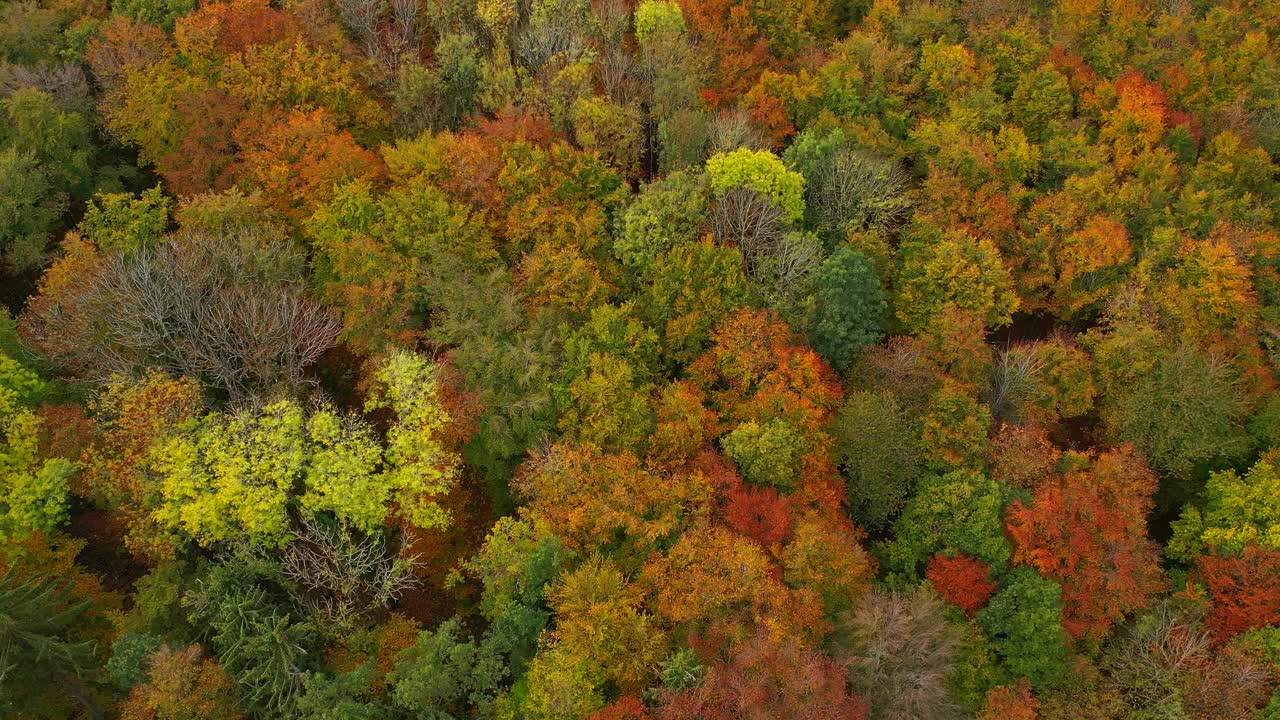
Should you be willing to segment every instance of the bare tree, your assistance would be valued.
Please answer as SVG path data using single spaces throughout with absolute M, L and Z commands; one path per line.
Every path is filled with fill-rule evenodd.
M 991 368 L 991 383 L 987 400 L 997 421 L 1022 422 L 1027 405 L 1037 400 L 1040 374 L 1044 367 L 1044 361 L 1035 343 L 1020 343 L 1006 348 L 997 353 L 996 359 Z
M 948 682 L 961 639 L 958 630 L 948 621 L 942 601 L 929 588 L 920 588 L 910 593 L 874 590 L 864 595 L 858 606 L 841 618 L 833 636 L 834 656 L 844 662 L 851 684 L 870 701 L 872 720 L 944 720 L 962 715 L 950 696 Z
M 381 534 L 360 535 L 345 526 L 323 527 L 312 518 L 303 516 L 295 529 L 295 539 L 288 545 L 279 561 L 282 573 L 300 588 L 302 605 L 337 630 L 353 630 L 372 613 L 390 606 L 404 592 L 418 583 L 416 571 L 421 566 L 416 556 L 406 557 L 391 551 Z
M 758 276 L 763 260 L 773 254 L 786 235 L 787 226 L 782 208 L 765 194 L 747 187 L 731 188 L 720 197 L 712 208 L 711 223 L 713 235 L 720 244 L 736 245 L 741 249 L 744 260 L 744 268 L 748 275 L 754 278 Z
M 133 375 L 149 367 L 194 376 L 240 400 L 284 388 L 295 390 L 305 382 L 304 370 L 337 340 L 340 324 L 330 311 L 305 297 L 302 273 L 303 260 L 287 243 L 250 235 L 187 234 L 150 248 L 107 256 L 71 292 L 35 303 L 23 319 L 23 332 L 56 363 L 90 381 L 105 382 L 118 375 Z
M 910 205 L 904 193 L 909 178 L 897 163 L 855 149 L 842 149 L 833 154 L 830 160 L 821 165 L 809 190 L 809 201 L 815 213 L 820 228 L 828 232 L 839 233 L 850 227 L 859 230 L 888 228 L 904 219 L 909 211 Z

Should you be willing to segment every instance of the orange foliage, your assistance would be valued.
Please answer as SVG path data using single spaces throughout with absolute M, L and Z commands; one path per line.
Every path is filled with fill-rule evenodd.
M 769 311 L 744 309 L 730 316 L 712 334 L 713 346 L 689 368 L 689 378 L 706 391 L 727 422 L 733 425 L 749 421 L 764 422 L 777 418 L 785 419 L 804 432 L 811 441 L 822 440 L 823 431 L 842 399 L 842 391 L 837 375 L 816 353 L 799 341 L 785 322 Z
M 991 567 L 978 559 L 962 554 L 952 556 L 937 554 L 928 563 L 926 577 L 943 598 L 972 616 L 979 610 L 984 607 L 997 588 L 996 584 L 991 578 Z
M 237 142 L 245 148 L 241 156 L 247 167 L 247 175 L 261 187 L 270 205 L 296 220 L 305 220 L 316 207 L 331 199 L 336 184 L 358 179 L 377 180 L 385 171 L 379 157 L 360 146 L 348 131 L 339 129 L 332 115 L 323 108 L 309 111 L 294 111 L 285 118 L 261 130 L 256 123 L 243 123 L 234 131 Z
M 993 688 L 987 694 L 984 707 L 976 720 L 1037 720 L 1038 716 L 1039 702 L 1031 692 L 1028 681 L 1024 678 L 1015 685 L 1004 685 Z
M 207 657 L 200 646 L 194 645 L 182 650 L 175 650 L 163 645 L 152 658 L 148 683 L 136 687 L 120 708 L 120 720 L 176 720 L 182 718 L 209 720 L 238 720 L 244 716 L 238 709 L 234 682 L 213 657 Z
M 1016 500 L 1007 511 L 1007 529 L 1015 545 L 1014 561 L 1029 564 L 1063 586 L 1063 625 L 1073 637 L 1100 640 L 1125 614 L 1145 607 L 1151 596 L 1163 587 L 1158 546 L 1147 536 L 1146 519 L 1153 506 L 1152 497 L 1157 487 L 1157 479 L 1144 460 L 1127 445 L 1101 454 L 1089 468 L 1068 473 L 1066 477 L 1040 485 L 1029 508 Z
M 652 609 L 666 622 L 687 626 L 693 630 L 707 628 L 713 636 L 734 636 L 734 630 L 762 623 L 781 634 L 802 638 L 820 638 L 827 626 L 822 617 L 821 603 L 814 593 L 790 590 L 781 582 L 779 569 L 756 543 L 723 527 L 705 524 L 685 533 L 666 554 L 653 556 L 643 569 L 641 580 L 650 587 L 653 594 Z
M 700 474 L 684 473 L 663 477 L 648 471 L 632 453 L 604 454 L 592 445 L 560 444 L 528 461 L 512 481 L 512 487 L 528 499 L 527 509 L 535 520 L 546 523 L 570 548 L 587 553 L 623 538 L 635 549 L 649 548 L 678 531 L 692 515 L 700 514 L 711 500 L 711 488 Z

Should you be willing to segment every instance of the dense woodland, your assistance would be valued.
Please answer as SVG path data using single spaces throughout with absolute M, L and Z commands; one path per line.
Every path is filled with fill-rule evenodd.
M 126 720 L 1193 720 L 1280 719 L 1280 2 L 1252 0 L 0 0 L 0 357 L 0 717 Z

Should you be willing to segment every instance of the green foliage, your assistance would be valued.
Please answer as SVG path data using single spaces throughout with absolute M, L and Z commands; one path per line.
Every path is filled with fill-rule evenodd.
M 449 33 L 442 37 L 435 48 L 436 66 L 429 67 L 416 62 L 401 62 L 392 97 L 398 126 L 403 136 L 414 137 L 426 130 L 457 129 L 476 107 L 481 79 L 481 60 L 476 51 L 476 37 L 467 33 Z
M 785 492 L 795 488 L 798 478 L 801 456 L 804 450 L 804 439 L 790 423 L 779 417 L 762 424 L 752 421 L 741 424 L 723 439 L 724 452 L 737 464 L 743 476 L 748 482 L 775 487 Z
M 433 720 L 450 720 L 467 717 L 467 707 L 483 707 L 493 701 L 498 685 L 507 669 L 491 643 L 460 640 L 461 626 L 455 618 L 444 623 L 434 631 L 420 633 L 416 644 L 401 652 L 396 660 L 396 666 L 389 678 L 393 688 L 391 696 L 396 706 L 413 716 Z
M 406 351 L 395 351 L 375 374 L 377 385 L 367 404 L 367 409 L 388 408 L 395 413 L 398 422 L 388 431 L 385 457 L 388 467 L 383 476 L 402 514 L 417 527 L 425 529 L 442 527 L 449 522 L 448 515 L 435 500 L 451 488 L 456 476 L 458 458 L 443 446 L 441 433 L 451 419 L 441 400 L 441 386 L 438 366 L 420 355 Z M 377 512 L 369 508 L 367 517 L 371 520 Z
M 191 610 L 191 617 L 217 653 L 221 664 L 241 688 L 246 708 L 262 717 L 291 717 L 295 714 L 308 672 L 316 668 L 319 660 L 318 634 L 312 625 L 294 619 L 278 588 L 260 567 L 245 559 L 233 557 L 216 566 L 183 601 Z
M 914 576 L 925 561 L 938 552 L 962 553 L 978 558 L 999 571 L 1008 565 L 1012 552 L 1011 546 L 1005 534 L 1002 511 L 1006 498 L 1006 490 L 997 482 L 977 472 L 960 469 L 940 476 L 930 475 L 921 482 L 917 493 L 908 500 L 901 516 L 894 525 L 895 537 L 882 547 L 886 566 Z
M 150 247 L 159 242 L 168 228 L 173 201 L 157 185 L 136 197 L 127 193 L 98 194 L 87 208 L 79 229 L 103 251 L 112 252 L 131 252 Z
M 706 218 L 708 193 L 707 176 L 703 173 L 684 170 L 669 175 L 658 181 L 645 185 L 623 214 L 621 232 L 613 242 L 613 254 L 625 265 L 645 274 L 652 270 L 658 256 L 677 246 L 690 244 L 696 241 Z
M 1169 556 L 1189 563 L 1204 552 L 1238 555 L 1250 544 L 1271 549 L 1280 549 L 1280 474 L 1270 460 L 1259 460 L 1242 478 L 1234 469 L 1211 473 L 1203 493 L 1203 502 L 1186 506 L 1180 518 L 1173 523 L 1174 534 L 1167 549 Z
M 92 641 L 69 639 L 68 632 L 91 606 L 90 600 L 69 603 L 71 581 L 44 575 L 21 578 L 10 564 L 0 576 L 0 710 L 24 712 L 30 709 L 9 704 L 23 695 L 14 688 L 42 687 L 68 676 L 85 676 L 95 664 Z
M 1068 637 L 1061 623 L 1062 608 L 1061 587 L 1029 568 L 1020 567 L 1007 574 L 1001 589 L 977 616 L 977 622 L 991 639 L 1004 678 L 1009 683 L 1025 676 L 1037 690 L 1061 686 L 1067 677 Z
M 66 198 L 58 193 L 33 153 L 11 148 L 0 149 L 0 258 L 7 267 L 14 270 L 27 270 L 38 266 L 44 261 L 46 248 L 51 232 L 61 218 L 66 206 Z
M 798 173 L 787 169 L 781 159 L 769 152 L 741 148 L 731 152 L 717 154 L 708 160 L 706 166 L 712 189 L 717 195 L 723 195 L 727 190 L 743 187 L 755 190 L 773 199 L 783 210 L 790 221 L 795 222 L 802 218 L 805 210 L 804 195 L 804 177 Z
M 111 679 L 120 690 L 127 692 L 135 686 L 145 682 L 150 671 L 151 657 L 164 644 L 162 639 L 154 635 L 139 633 L 125 633 L 111 647 L 111 656 L 106 665 L 106 670 Z
M 813 284 L 817 307 L 815 321 L 810 332 L 815 349 L 833 366 L 843 370 L 849 367 L 859 351 L 878 342 L 883 333 L 887 307 L 876 270 L 864 254 L 844 245 L 826 259 L 815 273 Z
M 172 30 L 177 19 L 191 12 L 196 6 L 195 0 L 113 0 L 111 7 L 113 13 L 125 16 L 141 22 L 162 27 L 168 30 Z
M 1124 369 L 1138 375 L 1126 384 L 1114 383 L 1109 387 L 1102 404 L 1102 414 L 1108 435 L 1116 442 L 1130 442 L 1145 453 L 1157 470 L 1179 483 L 1166 489 L 1165 506 L 1178 506 L 1188 498 L 1190 480 L 1202 469 L 1237 461 L 1245 457 L 1253 444 L 1244 426 L 1248 408 L 1236 370 L 1221 358 L 1203 353 L 1193 347 L 1184 346 L 1168 350 L 1156 350 L 1155 358 L 1145 357 L 1136 367 Z
M 735 310 L 744 306 L 748 296 L 748 283 L 742 269 L 742 257 L 739 250 L 701 242 L 690 245 L 678 246 L 658 257 L 654 267 L 653 278 L 644 307 L 647 316 L 661 337 L 664 356 L 678 363 L 692 362 L 707 345 L 711 329 Z
M 851 514 L 864 527 L 877 530 L 883 528 L 893 519 L 913 493 L 924 471 L 917 420 L 889 392 L 854 391 L 847 396 L 834 425 L 837 456 L 847 481 L 847 499 Z
M 642 0 L 635 10 L 634 21 L 636 37 L 638 42 L 645 45 L 684 33 L 688 28 L 682 11 L 677 3 L 671 0 Z

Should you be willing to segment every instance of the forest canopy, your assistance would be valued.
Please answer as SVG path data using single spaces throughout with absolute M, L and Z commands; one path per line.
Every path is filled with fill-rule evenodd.
M 0 0 L 0 717 L 70 720 L 1262 720 L 1280 718 L 1280 3 L 1259 0 Z

